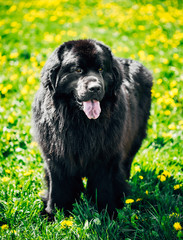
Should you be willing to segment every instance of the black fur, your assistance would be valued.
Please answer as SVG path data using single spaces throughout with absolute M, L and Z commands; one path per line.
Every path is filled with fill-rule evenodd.
M 101 43 L 93 40 L 79 40 L 67 42 L 56 49 L 50 57 L 43 68 L 40 88 L 37 93 L 33 105 L 33 124 L 35 136 L 40 146 L 45 163 L 45 170 L 48 188 L 45 211 L 49 214 L 52 214 L 54 206 L 68 210 L 72 210 L 72 205 L 80 196 L 83 186 L 81 178 L 85 176 L 88 178 L 87 188 L 86 190 L 89 196 L 95 201 L 97 195 L 97 205 L 99 210 L 106 208 L 111 216 L 114 213 L 116 208 L 122 208 L 122 197 L 129 192 L 129 187 L 126 181 L 130 175 L 130 170 L 132 161 L 146 135 L 146 127 L 150 112 L 151 98 L 152 77 L 149 71 L 142 65 L 134 60 L 122 59 L 114 57 L 108 47 Z M 100 116 L 96 119 L 88 119 L 83 109 L 83 102 L 88 100 L 100 102 L 101 110 Z M 90 84 L 94 84 L 95 91 L 91 90 Z

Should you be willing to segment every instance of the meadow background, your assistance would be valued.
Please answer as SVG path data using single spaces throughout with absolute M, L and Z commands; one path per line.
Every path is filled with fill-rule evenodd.
M 174 0 L 175 1 L 116 0 L 112 2 L 107 0 L 54 0 L 40 1 L 10 0 L 4 1 L 0 0 L 0 239 L 126 239 L 151 239 L 164 240 L 183 239 L 183 89 L 183 16 L 182 1 Z M 43 206 L 39 196 L 44 188 L 43 177 L 43 164 L 37 144 L 33 140 L 31 134 L 31 105 L 36 91 L 39 87 L 40 72 L 47 58 L 56 47 L 65 41 L 79 38 L 93 38 L 101 41 L 110 46 L 116 56 L 135 59 L 141 62 L 152 71 L 154 78 L 154 84 L 152 92 L 153 101 L 148 126 L 148 136 L 134 161 L 130 183 L 132 187 L 132 195 L 127 199 L 122 199 L 125 203 L 125 207 L 119 211 L 117 220 L 110 220 L 105 211 L 99 214 L 91 202 L 82 195 L 80 202 L 75 204 L 71 217 L 65 219 L 62 212 L 57 211 L 55 221 L 51 224 L 39 214 Z M 86 179 L 83 180 L 86 185 Z

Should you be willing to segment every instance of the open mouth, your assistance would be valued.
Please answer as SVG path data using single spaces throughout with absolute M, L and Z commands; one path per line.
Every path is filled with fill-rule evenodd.
M 86 101 L 83 101 L 83 110 L 86 115 L 89 119 L 97 119 L 100 115 L 101 111 L 100 102 L 96 100 L 90 100 Z

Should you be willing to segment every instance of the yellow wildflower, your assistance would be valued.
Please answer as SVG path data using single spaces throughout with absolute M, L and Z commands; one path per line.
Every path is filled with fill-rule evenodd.
M 8 90 L 7 86 L 6 86 L 2 88 L 1 93 L 5 95 L 8 91 L 9 89 Z
M 177 88 L 173 88 L 170 92 L 170 96 L 173 98 L 178 95 L 178 89 Z
M 133 203 L 135 201 L 132 199 L 126 199 L 125 203 L 128 204 Z
M 179 222 L 175 222 L 177 223 L 174 223 L 173 228 L 174 226 L 175 230 L 180 231 L 178 230 L 182 230 L 182 227 L 180 223 Z
M 11 139 L 11 135 L 8 131 L 6 135 L 7 142 L 8 141 Z
M 145 192 L 147 196 L 149 193 L 149 191 L 147 190 Z
M 12 124 L 14 123 L 14 118 L 10 115 L 8 118 L 8 122 Z
M 4 182 L 4 183 L 9 181 L 11 179 L 8 177 L 5 177 L 1 178 L 1 181 Z
M 174 186 L 174 190 L 177 190 L 181 188 L 182 186 L 182 184 L 178 184 Z
M 1 226 L 2 231 L 3 230 L 6 230 L 10 227 L 6 224 L 5 224 Z
M 138 198 L 137 200 L 136 198 L 136 202 L 142 201 L 142 198 Z
M 166 181 L 166 177 L 163 175 L 158 175 L 157 178 L 162 182 Z
M 155 59 L 154 55 L 151 54 L 147 56 L 147 61 L 153 61 Z
M 62 221 L 61 224 L 61 228 L 71 227 L 73 225 L 73 221 L 71 220 L 66 220 L 66 219 Z
M 17 52 L 13 52 L 10 54 L 10 58 L 13 59 L 17 58 L 19 55 L 19 53 Z
M 54 36 L 48 33 L 45 33 L 44 36 L 44 40 L 47 42 L 53 42 L 54 40 Z
M 160 93 L 158 92 L 159 93 L 155 93 L 155 98 L 159 98 L 160 97 Z
M 163 131 L 162 136 L 164 138 L 172 138 L 172 134 L 170 133 L 164 133 Z
M 4 171 L 8 174 L 10 174 L 12 172 L 8 169 L 7 169 Z
M 169 116 L 171 114 L 170 110 L 167 110 L 163 113 L 167 116 Z
M 36 81 L 34 77 L 35 76 L 30 76 L 29 78 L 28 76 L 27 82 L 28 84 L 33 85 L 34 85 Z
M 26 172 L 22 175 L 26 176 L 30 176 L 34 171 L 35 170 L 30 170 Z
M 139 176 L 139 177 L 142 181 L 144 177 L 143 176 Z
M 183 120 L 180 120 L 178 124 L 181 125 L 183 125 Z
M 164 57 L 163 62 L 164 64 L 168 64 L 169 62 L 169 60 L 165 58 Z
M 163 171 L 162 175 L 164 175 L 166 177 L 170 177 L 171 176 L 170 171 L 169 173 L 166 169 L 165 171 Z
M 162 79 L 158 79 L 157 82 L 158 86 L 159 85 L 161 84 L 163 80 Z
M 176 125 L 174 124 L 170 124 L 168 127 L 168 129 L 172 130 L 176 130 Z
M 145 26 L 141 25 L 139 25 L 138 28 L 139 30 L 144 31 L 145 30 Z
M 171 217 L 179 217 L 181 215 L 177 213 L 174 213 L 173 211 L 173 213 L 168 216 Z
M 180 56 L 176 53 L 175 54 L 174 52 L 173 57 L 176 61 L 179 57 Z
M 170 84 L 170 87 L 173 88 L 177 85 L 177 83 L 174 79 Z
M 30 85 L 26 85 L 22 88 L 21 93 L 22 95 L 26 95 L 28 92 L 30 87 L 28 86 Z
M 11 74 L 10 80 L 13 81 L 17 79 L 18 78 L 18 74 L 13 74 L 12 76 Z
M 140 172 L 141 170 L 139 166 L 135 166 L 135 172 Z

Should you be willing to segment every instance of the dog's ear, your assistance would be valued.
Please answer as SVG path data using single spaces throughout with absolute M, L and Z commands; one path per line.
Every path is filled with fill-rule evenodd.
M 121 66 L 121 65 L 117 59 L 114 58 L 116 57 L 113 57 L 112 66 L 113 83 L 113 87 L 112 90 L 115 95 L 119 94 L 118 93 L 119 90 L 120 92 L 120 87 L 122 83 L 123 79 L 123 70 Z
M 57 48 L 54 51 L 48 59 L 45 64 L 42 70 L 41 75 L 41 81 L 43 85 L 45 88 L 49 88 L 51 92 L 52 91 L 55 92 L 55 86 L 58 72 L 61 67 L 62 62 L 62 58 L 65 46 L 64 44 L 62 45 L 61 45 Z

